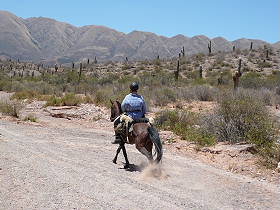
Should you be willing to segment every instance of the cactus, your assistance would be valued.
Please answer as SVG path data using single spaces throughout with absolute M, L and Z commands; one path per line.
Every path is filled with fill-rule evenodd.
M 235 44 L 233 47 L 233 52 L 235 52 Z
M 185 50 L 183 45 L 181 52 L 181 53 L 184 58 L 185 54 Z
M 220 72 L 220 74 L 217 80 L 218 84 L 218 85 L 222 85 L 223 83 L 222 72 Z
M 72 62 L 72 70 L 74 70 L 75 66 L 74 62 Z
M 177 70 L 175 72 L 175 81 L 178 81 L 180 68 L 180 62 L 178 59 L 177 64 Z
M 239 80 L 242 75 L 241 68 L 241 64 L 242 62 L 241 57 L 239 60 L 238 71 L 235 72 L 233 76 L 234 88 L 234 90 L 238 90 L 237 89 L 239 85 Z
M 32 75 L 30 76 L 34 77 L 35 73 L 34 75 L 34 71 L 32 71 Z
M 253 47 L 253 42 L 251 42 L 250 45 L 250 51 L 252 51 Z
M 242 59 L 241 58 L 239 59 L 238 72 L 241 73 L 241 69 Z
M 58 70 L 58 67 L 56 63 L 55 65 L 55 72 L 59 71 Z
M 269 51 L 270 50 L 266 49 L 266 59 L 269 59 Z
M 208 50 L 210 56 L 212 52 L 212 42 L 210 41 L 208 45 Z
M 80 69 L 79 73 L 78 84 L 80 84 L 81 77 L 82 73 L 82 69 L 83 67 L 81 62 L 80 64 Z
M 97 64 L 97 59 L 95 55 L 94 64 Z
M 90 60 L 88 58 L 87 63 L 89 65 Z
M 199 73 L 199 77 L 202 78 L 204 76 L 202 74 L 203 70 L 202 65 L 200 65 Z

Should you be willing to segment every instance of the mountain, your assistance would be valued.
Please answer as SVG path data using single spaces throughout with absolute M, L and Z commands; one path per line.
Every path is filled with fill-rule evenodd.
M 121 61 L 128 57 L 129 60 L 155 59 L 158 55 L 162 58 L 176 57 L 184 45 L 186 55 L 198 53 L 208 53 L 207 47 L 210 40 L 212 41 L 212 52 L 223 51 L 231 51 L 233 46 L 242 49 L 249 49 L 251 41 L 253 44 L 253 48 L 264 47 L 262 46 L 271 44 L 260 40 L 247 39 L 243 38 L 231 42 L 221 37 L 210 39 L 203 35 L 188 37 L 182 35 L 178 35 L 170 38 L 154 34 L 149 32 L 133 31 L 127 34 L 102 26 L 98 26 L 92 25 L 80 27 L 76 27 L 67 23 L 60 22 L 53 19 L 40 17 L 34 18 L 23 19 L 5 11 L 0 11 L 0 57 L 5 56 L 15 59 L 28 60 L 36 62 L 69 63 L 74 61 L 75 62 L 88 58 L 92 59 L 96 56 L 99 61 L 105 61 L 112 60 Z M 279 48 L 279 42 L 272 45 Z
M 280 49 L 280 41 L 277 42 L 272 45 L 272 46 L 277 49 Z
M 24 20 L 10 13 L 5 11 L 1 11 L 0 14 L 0 55 L 4 55 L 10 57 L 18 57 L 24 59 L 29 59 L 31 58 L 35 60 L 41 59 L 40 58 L 41 51 L 36 40 L 32 36 L 26 25 L 24 24 Z

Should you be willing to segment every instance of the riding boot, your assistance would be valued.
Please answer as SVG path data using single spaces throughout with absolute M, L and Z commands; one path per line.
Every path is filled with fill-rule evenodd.
M 115 140 L 112 142 L 110 143 L 114 144 L 118 144 L 123 143 L 123 141 L 121 137 L 119 136 L 121 135 L 115 135 Z

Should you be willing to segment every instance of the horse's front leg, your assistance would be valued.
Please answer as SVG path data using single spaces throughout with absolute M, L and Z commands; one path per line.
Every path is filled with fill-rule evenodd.
M 122 149 L 122 147 L 120 144 L 116 152 L 116 154 L 113 160 L 113 164 L 114 162 L 116 165 L 118 154 L 119 154 L 121 149 Z
M 124 157 L 126 162 L 124 168 L 126 168 L 124 169 L 129 168 L 130 164 L 128 160 L 127 153 L 126 152 L 125 143 L 121 143 L 120 146 L 123 152 Z

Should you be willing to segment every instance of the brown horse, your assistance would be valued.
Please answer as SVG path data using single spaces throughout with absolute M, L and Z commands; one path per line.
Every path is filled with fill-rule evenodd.
M 147 157 L 150 162 L 156 161 L 154 162 L 158 163 L 161 161 L 162 155 L 162 145 L 158 134 L 155 128 L 149 124 L 147 123 L 143 123 L 139 122 L 134 124 L 132 132 L 128 134 L 129 144 L 135 144 L 138 151 Z M 118 123 L 119 117 L 122 113 L 121 104 L 117 101 L 112 102 L 111 100 L 111 116 L 110 118 L 111 122 L 114 122 L 114 126 Z M 113 158 L 113 163 L 116 163 L 118 155 L 121 149 L 122 151 L 123 149 L 123 154 L 125 158 L 126 163 L 124 167 L 129 169 L 129 163 L 125 147 L 125 140 L 127 137 L 126 132 L 119 134 L 123 141 L 119 146 L 116 153 L 114 160 Z M 153 160 L 153 155 L 152 153 L 153 145 L 155 146 L 156 158 L 157 159 Z

